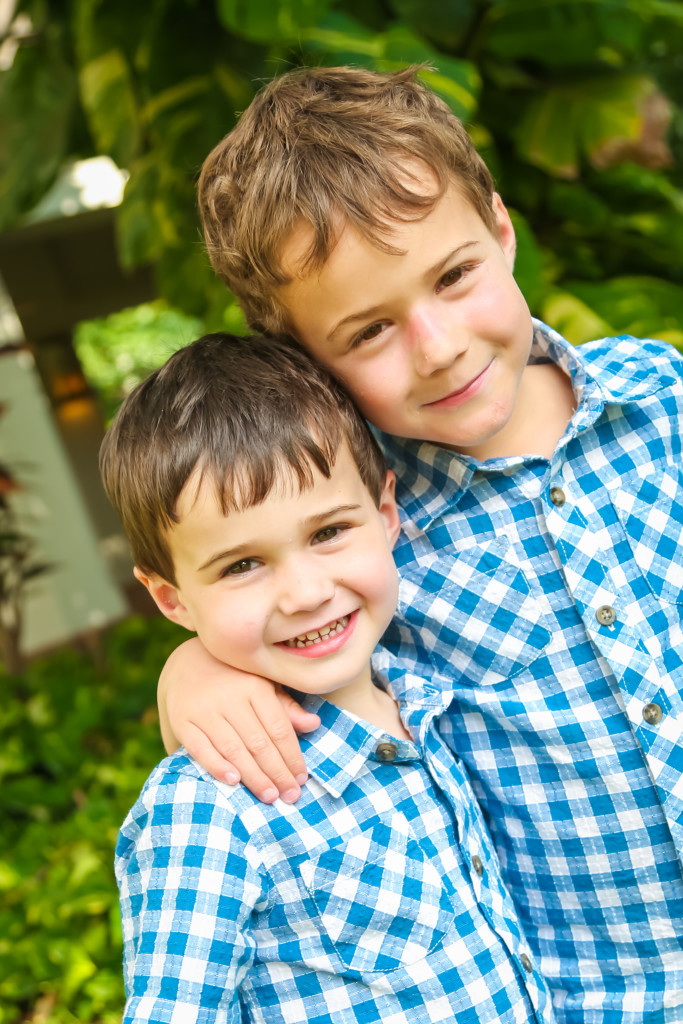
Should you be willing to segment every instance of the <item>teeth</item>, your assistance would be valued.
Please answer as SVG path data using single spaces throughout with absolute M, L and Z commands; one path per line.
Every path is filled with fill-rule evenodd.
M 286 646 L 300 648 L 311 646 L 340 633 L 345 629 L 349 621 L 349 615 L 335 621 L 316 630 L 302 634 L 284 642 Z

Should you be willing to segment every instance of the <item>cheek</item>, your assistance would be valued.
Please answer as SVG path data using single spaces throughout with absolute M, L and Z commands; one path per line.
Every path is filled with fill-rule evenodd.
M 378 426 L 382 425 L 381 420 L 386 420 L 387 416 L 395 412 L 397 405 L 405 395 L 406 380 L 399 359 L 386 357 L 365 363 L 362 367 L 356 367 L 338 377 L 355 400 L 364 415 Z
M 207 648 L 220 660 L 230 661 L 231 653 L 235 660 L 242 654 L 248 654 L 258 649 L 262 643 L 264 625 L 263 618 L 258 609 L 250 606 L 248 600 L 242 595 L 232 595 L 213 598 L 204 610 L 204 620 L 205 626 L 203 639 Z M 239 622 L 239 628 L 234 624 Z

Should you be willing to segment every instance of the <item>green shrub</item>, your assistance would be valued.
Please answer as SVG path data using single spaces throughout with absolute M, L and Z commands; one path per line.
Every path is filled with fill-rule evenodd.
M 32 664 L 21 678 L 0 675 L 0 892 L 0 1024 L 27 1019 L 55 1024 L 118 1023 L 123 1005 L 120 922 L 112 862 L 117 830 L 152 767 L 163 755 L 155 703 L 156 680 L 166 656 L 187 635 L 165 619 L 132 619 L 118 625 L 102 637 L 102 666 L 98 669 L 91 657 L 67 648 Z

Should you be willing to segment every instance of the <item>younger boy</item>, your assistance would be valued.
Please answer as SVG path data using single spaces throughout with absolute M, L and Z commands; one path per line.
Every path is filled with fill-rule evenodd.
M 125 400 L 102 446 L 101 465 L 105 488 L 123 520 L 140 578 L 165 616 L 196 632 L 211 655 L 293 687 L 322 724 L 303 744 L 311 776 L 297 805 L 261 805 L 246 789 L 215 782 L 182 750 L 156 767 L 121 830 L 115 868 L 121 892 L 127 1001 L 123 1022 L 265 1022 L 524 1024 L 553 1024 L 548 993 L 531 960 L 466 774 L 441 739 L 429 708 L 398 708 L 387 690 L 372 681 L 369 659 L 394 610 L 398 582 L 391 550 L 400 528 L 391 474 L 387 474 L 378 447 L 350 400 L 325 371 L 286 343 L 215 334 L 182 349 Z
M 398 611 L 375 666 L 397 656 L 422 683 L 410 690 L 399 680 L 401 697 L 432 709 L 442 699 L 440 733 L 467 765 L 498 851 L 505 877 L 562 1019 L 569 1024 L 678 1024 L 683 1018 L 683 704 L 680 693 L 683 676 L 683 360 L 670 346 L 627 338 L 607 339 L 575 350 L 557 333 L 532 318 L 512 276 L 515 236 L 507 212 L 460 122 L 408 72 L 382 76 L 352 68 L 300 70 L 271 82 L 207 159 L 199 184 L 200 208 L 211 261 L 241 301 L 251 322 L 271 330 L 284 328 L 347 385 L 362 411 L 381 432 L 405 519 L 395 553 L 401 579 Z M 219 751 L 226 750 L 246 780 L 254 772 L 234 739 L 233 726 L 262 761 L 281 725 L 269 713 L 260 732 L 251 679 L 246 685 L 202 654 L 195 640 L 172 665 L 172 727 L 182 739 L 192 718 L 218 749 L 206 762 L 225 769 Z M 207 716 L 198 700 L 205 685 L 217 694 L 219 672 L 226 695 Z

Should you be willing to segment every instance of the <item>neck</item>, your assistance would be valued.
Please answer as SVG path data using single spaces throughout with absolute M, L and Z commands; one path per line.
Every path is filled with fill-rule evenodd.
M 332 692 L 323 696 L 331 703 L 353 714 L 364 721 L 382 729 L 388 734 L 400 739 L 413 739 L 403 726 L 397 705 L 390 693 L 374 686 L 368 670 L 367 680 L 360 686 Z
M 537 455 L 550 459 L 574 412 L 576 403 L 570 377 L 555 364 L 551 363 L 529 364 L 525 369 L 512 416 L 502 431 L 490 440 L 467 453 L 482 461 L 493 458 Z

